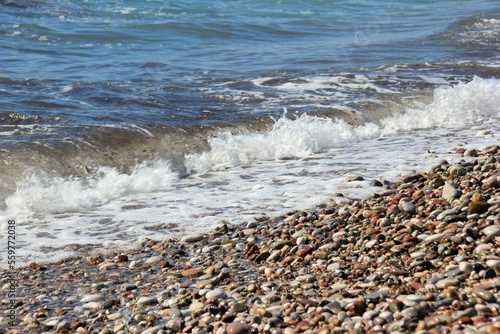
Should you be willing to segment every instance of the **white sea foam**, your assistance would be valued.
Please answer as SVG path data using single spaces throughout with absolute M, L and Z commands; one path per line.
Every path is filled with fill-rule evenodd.
M 435 90 L 433 102 L 421 109 L 409 109 L 406 113 L 389 117 L 381 121 L 381 126 L 371 123 L 361 126 L 352 126 L 341 120 L 333 120 L 320 117 L 309 116 L 304 114 L 293 121 L 284 117 L 278 120 L 269 132 L 233 135 L 229 132 L 220 133 L 217 137 L 209 139 L 210 150 L 206 152 L 189 154 L 186 158 L 185 165 L 189 171 L 202 173 L 215 170 L 222 170 L 240 165 L 248 165 L 256 161 L 281 159 L 286 158 L 304 158 L 323 150 L 339 147 L 346 147 L 363 140 L 374 139 L 383 135 L 392 135 L 400 131 L 438 127 L 447 127 L 465 125 L 471 122 L 481 123 L 486 118 L 500 115 L 500 79 L 484 79 L 476 77 L 470 83 L 462 83 L 455 86 L 445 86 L 439 87 Z
M 263 214 L 277 215 L 296 209 L 306 209 L 322 203 L 338 200 L 331 195 L 341 191 L 345 197 L 364 197 L 380 189 L 368 185 L 371 179 L 393 180 L 407 173 L 425 170 L 443 158 L 451 161 L 462 158 L 454 154 L 457 144 L 466 147 L 480 147 L 499 142 L 500 124 L 498 80 L 474 78 L 473 82 L 436 90 L 434 101 L 407 119 L 398 116 L 386 121 L 387 129 L 372 124 L 362 127 L 352 127 L 346 123 L 305 115 L 293 120 L 281 117 L 271 131 L 238 135 L 222 134 L 212 139 L 210 152 L 186 157 L 186 164 L 199 171 L 212 170 L 208 175 L 195 174 L 178 179 L 166 162 L 160 161 L 154 164 L 138 166 L 131 174 L 120 174 L 117 170 L 101 168 L 92 179 L 45 179 L 41 176 L 27 178 L 7 201 L 7 212 L 0 212 L 0 228 L 4 228 L 6 219 L 16 219 L 18 242 L 18 265 L 33 261 L 53 261 L 72 253 L 65 245 L 78 243 L 84 252 L 98 244 L 108 247 L 131 247 L 144 238 L 156 239 L 209 230 L 223 220 L 236 224 L 241 224 Z M 362 174 L 366 181 L 345 183 L 346 174 Z M 418 121 L 426 115 L 434 116 L 437 120 L 429 123 Z M 482 130 L 489 130 L 493 136 L 475 136 Z M 5 263 L 4 254 L 0 254 L 0 263 Z
M 401 115 L 388 118 L 382 121 L 383 126 L 382 133 L 386 135 L 391 134 L 403 130 L 410 130 L 422 128 L 443 127 L 458 126 L 467 124 L 471 122 L 480 123 L 492 117 L 500 115 L 500 80 L 496 79 L 483 79 L 476 76 L 470 83 L 461 83 L 453 87 L 447 86 L 438 87 L 434 93 L 434 98 L 432 103 L 424 108 L 420 109 L 411 109 Z
M 116 168 L 103 167 L 99 168 L 93 177 L 85 180 L 78 178 L 47 178 L 42 175 L 32 174 L 17 184 L 17 191 L 5 200 L 11 215 L 24 214 L 31 212 L 42 213 L 72 212 L 90 209 L 126 195 L 144 192 L 151 192 L 169 187 L 177 176 L 172 171 L 168 162 L 158 161 L 150 165 L 144 164 L 137 166 L 130 174 L 120 173 Z

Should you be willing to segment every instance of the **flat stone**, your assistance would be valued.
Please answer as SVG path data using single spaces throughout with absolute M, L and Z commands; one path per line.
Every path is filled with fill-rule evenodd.
M 463 271 L 464 272 L 470 272 L 474 270 L 474 268 L 473 264 L 465 261 L 459 263 L 459 270 Z
M 160 262 L 161 258 L 160 256 L 153 256 L 151 257 L 146 260 L 146 264 L 150 265 Z
M 500 235 L 500 227 L 493 225 L 489 226 L 488 226 L 482 230 L 484 235 L 485 235 L 489 237 L 495 237 L 499 235 Z
M 204 309 L 205 305 L 205 304 L 201 302 L 196 301 L 190 304 L 189 310 L 191 314 L 195 314 L 196 312 Z
M 365 244 L 365 247 L 369 249 L 373 248 L 377 243 L 378 245 L 378 240 L 374 239 L 372 240 L 371 240 Z
M 247 324 L 242 322 L 231 322 L 233 323 L 229 323 L 226 328 L 226 333 L 229 334 L 242 334 L 249 333 L 252 327 Z
M 493 268 L 497 268 L 495 267 L 500 266 L 500 260 L 492 259 L 491 260 L 487 260 L 486 263 L 487 266 Z
M 417 318 L 418 316 L 418 312 L 412 307 L 408 307 L 401 311 L 401 315 L 402 313 L 405 317 L 412 318 Z
M 427 254 L 426 252 L 414 252 L 410 254 L 410 257 L 413 259 L 420 259 L 424 258 Z
M 158 302 L 157 298 L 153 297 L 149 297 L 143 296 L 144 297 L 140 297 L 137 301 L 137 304 L 142 305 L 149 305 L 158 303 Z
M 468 215 L 475 214 L 481 214 L 487 212 L 491 205 L 489 203 L 482 201 L 474 201 L 470 203 L 468 207 L 467 212 Z
M 190 234 L 192 235 L 187 235 L 183 236 L 180 240 L 180 243 L 186 244 L 187 243 L 192 243 L 203 240 L 204 239 L 204 235 L 202 234 Z
M 85 303 L 82 307 L 85 309 L 95 309 L 100 308 L 101 304 L 100 302 L 87 302 L 89 303 Z
M 204 271 L 200 268 L 192 268 L 188 269 L 182 270 L 180 272 L 182 276 L 187 277 L 195 277 L 200 276 L 203 272 Z
M 437 215 L 436 220 L 441 221 L 443 221 L 446 217 L 450 215 L 454 215 L 456 214 L 456 210 L 454 209 L 448 209 L 441 212 Z
M 351 176 L 347 176 L 345 180 L 347 181 L 345 182 L 361 181 L 365 180 L 364 179 L 361 175 L 349 175 Z
M 495 302 L 495 297 L 492 292 L 489 291 L 481 288 L 474 288 L 474 290 L 473 290 L 475 295 L 480 298 L 487 302 L 491 303 Z
M 95 302 L 104 301 L 105 299 L 103 295 L 101 294 L 90 294 L 92 295 L 87 295 L 82 298 L 81 301 L 82 303 Z
M 226 295 L 224 291 L 220 289 L 217 288 L 207 292 L 205 296 L 208 299 L 217 299 L 224 298 Z
M 274 252 L 270 254 L 270 256 L 265 260 L 268 262 L 273 262 L 277 260 L 281 255 L 281 250 L 277 250 L 273 251 Z
M 458 286 L 459 284 L 459 280 L 454 278 L 445 278 L 447 279 L 443 279 L 439 280 L 436 284 L 436 287 L 440 289 L 444 289 L 450 286 Z

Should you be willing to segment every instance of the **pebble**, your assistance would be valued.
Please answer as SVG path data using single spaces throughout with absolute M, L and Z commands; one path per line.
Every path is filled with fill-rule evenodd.
M 500 235 L 500 227 L 498 226 L 493 225 L 485 227 L 482 231 L 483 233 L 483 234 L 489 237 L 495 237 Z
M 226 294 L 225 293 L 222 289 L 219 289 L 217 288 L 207 292 L 205 296 L 208 299 L 217 299 L 224 298 Z
M 140 305 L 149 305 L 158 303 L 158 302 L 157 298 L 153 297 L 149 297 L 143 296 L 144 297 L 140 297 L 137 301 L 137 304 Z
M 193 234 L 189 235 L 186 235 L 181 238 L 180 241 L 181 244 L 184 244 L 197 242 L 203 240 L 204 236 L 203 234 Z
M 249 333 L 251 328 L 248 324 L 241 322 L 232 322 L 227 325 L 226 330 L 227 334 L 242 334 Z
M 101 294 L 93 294 L 89 295 L 85 295 L 80 301 L 83 303 L 93 302 L 104 301 L 104 296 Z

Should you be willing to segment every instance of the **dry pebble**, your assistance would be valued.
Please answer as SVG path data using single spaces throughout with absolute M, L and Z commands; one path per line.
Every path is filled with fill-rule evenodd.
M 5 274 L 0 282 L 0 333 L 137 333 L 148 334 L 197 333 L 235 334 L 240 333 L 290 334 L 301 333 L 500 333 L 500 151 L 497 145 L 481 150 L 465 150 L 462 155 L 468 158 L 454 164 L 442 161 L 425 173 L 413 174 L 398 182 L 384 182 L 379 192 L 366 199 L 343 199 L 309 210 L 299 210 L 275 218 L 261 217 L 238 227 L 226 222 L 211 232 L 184 236 L 180 239 L 147 240 L 137 249 L 119 253 L 111 251 L 67 259 L 58 263 L 43 265 L 34 263 L 17 271 L 16 326 L 11 326 L 5 312 L 9 309 L 10 300 L 5 298 L 10 286 Z M 348 181 L 358 181 L 356 175 Z

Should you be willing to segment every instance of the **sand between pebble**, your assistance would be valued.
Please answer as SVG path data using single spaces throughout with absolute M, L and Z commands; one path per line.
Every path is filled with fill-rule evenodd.
M 11 302 L 7 297 L 10 285 L 3 271 L 0 330 L 9 333 L 229 333 L 500 333 L 500 191 L 500 149 L 496 145 L 481 150 L 460 150 L 456 152 L 469 157 L 454 165 L 442 160 L 428 172 L 406 176 L 402 181 L 381 183 L 379 192 L 367 199 L 341 201 L 311 210 L 294 212 L 275 218 L 261 217 L 243 226 L 225 224 L 206 234 L 189 235 L 177 240 L 145 241 L 139 249 L 122 253 L 107 252 L 68 259 L 54 264 L 33 263 L 17 271 L 16 327 L 10 326 L 7 311 Z

